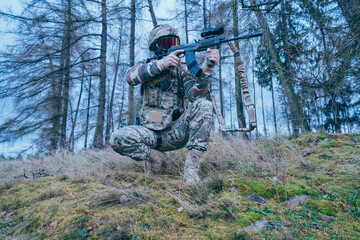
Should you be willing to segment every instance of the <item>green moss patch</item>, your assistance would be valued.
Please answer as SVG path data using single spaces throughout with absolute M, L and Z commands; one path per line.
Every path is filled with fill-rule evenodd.
M 327 215 L 334 216 L 339 212 L 339 207 L 335 202 L 327 200 L 309 200 L 308 203 L 309 203 L 311 208 L 312 208 L 320 213 Z

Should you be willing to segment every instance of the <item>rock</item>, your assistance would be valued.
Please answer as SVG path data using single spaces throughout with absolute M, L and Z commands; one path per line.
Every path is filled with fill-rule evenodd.
M 351 140 L 352 142 L 357 143 L 358 143 L 358 138 L 356 137 L 352 137 Z
M 311 198 L 310 196 L 306 195 L 302 194 L 304 195 L 297 195 L 293 197 L 287 201 L 285 201 L 281 204 L 284 206 L 290 207 L 294 207 L 300 204 L 300 203 L 305 201 Z
M 8 213 L 5 211 L 1 212 L 0 213 L 0 217 L 2 217 L 6 215 Z
M 264 199 L 256 194 L 257 193 L 253 193 L 252 195 L 246 198 L 247 199 L 252 202 L 260 204 L 265 204 L 269 202 L 269 200 Z
M 317 228 L 323 225 L 324 224 L 315 223 L 317 222 L 313 222 L 311 223 L 314 227 L 318 227 Z
M 321 145 L 326 143 L 330 141 L 330 139 L 328 138 L 326 138 L 320 142 L 319 141 L 319 145 Z
M 45 169 L 40 169 L 36 172 L 31 172 L 33 176 L 33 179 L 37 179 L 43 177 L 52 176 L 52 175 L 46 172 Z
M 335 217 L 333 216 L 323 215 L 322 217 L 321 215 L 321 220 L 327 223 L 329 223 L 335 220 Z
M 337 139 L 340 137 L 337 135 L 327 134 L 327 138 L 333 139 Z
M 319 140 L 320 139 L 316 136 L 312 136 L 314 137 L 311 137 L 311 142 L 313 143 L 317 143 Z
M 308 151 L 304 153 L 303 156 L 303 157 L 307 157 L 311 155 L 312 154 L 316 153 L 316 151 Z
M 281 175 L 277 176 L 274 176 L 272 179 L 275 183 L 280 184 L 280 185 L 285 183 L 287 179 L 285 176 Z
M 326 154 L 322 154 L 318 156 L 319 158 L 326 159 L 330 158 L 332 157 Z
M 268 225 L 268 221 L 264 216 L 262 219 L 257 221 L 253 224 L 249 226 L 245 227 L 245 230 L 251 230 L 249 231 L 253 230 L 258 231 L 265 227 L 266 227 L 267 223 Z
M 55 221 L 53 222 L 48 226 L 52 229 L 55 230 L 57 227 L 59 223 L 58 221 Z
M 90 231 L 94 234 L 95 234 L 99 233 L 99 229 L 100 228 L 96 227 L 92 229 L 94 230 Z
M 123 203 L 127 202 L 128 201 L 128 197 L 124 194 L 120 197 L 120 202 Z

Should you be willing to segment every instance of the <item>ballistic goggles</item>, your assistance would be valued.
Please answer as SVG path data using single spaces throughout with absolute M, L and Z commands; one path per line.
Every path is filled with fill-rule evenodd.
M 161 38 L 156 42 L 156 47 L 161 50 L 167 50 L 174 46 L 178 46 L 180 43 L 180 41 L 178 37 L 174 35 L 168 35 L 168 36 Z

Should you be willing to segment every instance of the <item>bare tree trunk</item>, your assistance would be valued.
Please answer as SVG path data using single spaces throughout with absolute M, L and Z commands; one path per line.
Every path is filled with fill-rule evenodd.
M 257 115 L 256 98 L 256 93 L 255 76 L 255 54 L 252 55 L 253 60 L 252 69 L 252 80 L 254 96 L 253 101 L 254 101 L 255 111 L 255 119 L 257 123 Z M 256 129 L 256 137 L 258 137 L 259 136 L 258 127 Z M 254 53 L 253 49 L 252 48 L 252 53 Z
M 120 21 L 120 27 L 121 25 L 119 32 L 119 43 L 118 48 L 117 57 L 115 65 L 115 69 L 113 85 L 112 89 L 110 102 L 108 111 L 107 122 L 105 133 L 105 142 L 108 142 L 110 139 L 110 129 L 112 125 L 113 113 L 112 115 L 114 98 L 115 93 L 117 78 L 119 66 L 121 49 L 122 43 L 122 21 Z
M 57 149 L 58 145 L 58 141 L 60 133 L 60 128 L 61 106 L 61 94 L 62 88 L 61 77 L 59 77 L 59 74 L 52 74 L 52 85 L 51 83 L 52 89 L 52 118 L 51 122 L 52 126 L 50 132 L 50 151 L 54 151 Z M 51 72 L 55 73 L 55 68 L 52 60 L 52 56 L 49 56 L 49 60 L 50 68 Z M 61 54 L 60 67 L 60 69 L 63 68 L 63 64 L 64 62 L 63 58 L 63 54 Z M 64 37 L 62 41 L 64 45 Z
M 204 28 L 205 30 L 208 26 L 207 27 L 208 23 L 207 25 L 206 9 L 206 0 L 203 0 L 203 18 Z
M 265 117 L 265 113 L 264 102 L 263 93 L 263 89 L 261 86 L 261 95 L 262 107 L 262 111 L 263 115 L 262 113 L 263 118 L 264 130 L 265 138 L 267 135 L 267 127 Z
M 271 78 L 271 87 L 272 99 L 273 115 L 274 122 L 275 134 L 277 135 L 278 132 L 277 127 L 276 111 L 275 104 L 274 88 L 273 78 Z
M 186 40 L 186 44 L 190 43 L 189 42 L 188 29 L 188 17 L 187 4 L 187 0 L 184 0 L 184 9 L 185 7 L 184 11 L 185 27 Z
M 293 85 L 293 79 L 292 74 L 293 70 L 292 69 L 290 56 L 289 51 L 288 33 L 287 24 L 287 16 L 285 13 L 285 5 L 284 0 L 280 0 L 281 6 L 281 25 L 283 34 L 282 37 L 283 49 L 284 55 L 284 59 L 285 73 L 287 80 L 290 84 L 292 87 Z M 297 121 L 293 115 L 292 114 L 290 115 L 291 119 L 293 128 L 293 133 L 298 135 L 299 131 L 299 127 L 297 127 Z M 303 106 L 301 102 L 299 100 L 299 104 Z
M 241 88 L 241 77 L 237 71 L 236 70 L 236 63 L 234 63 L 235 75 L 235 94 L 236 106 L 238 122 L 239 128 L 244 128 L 246 125 L 245 117 L 244 112 L 244 106 L 242 93 Z M 234 37 L 235 37 L 239 36 L 238 17 L 238 5 L 237 0 L 233 0 L 233 4 L 232 8 L 233 12 L 233 25 Z M 239 49 L 240 49 L 239 45 L 239 41 L 235 41 L 235 46 Z
M 81 84 L 80 91 L 78 100 L 77 105 L 75 112 L 74 121 L 73 119 L 71 133 L 69 139 L 69 146 L 71 151 L 74 151 L 75 140 L 74 133 L 76 125 L 77 118 L 81 101 L 82 93 L 83 93 L 84 77 L 85 74 L 84 71 L 85 66 L 84 65 L 82 71 Z
M 65 65 L 64 84 L 62 98 L 63 98 L 63 102 L 61 130 L 60 146 L 63 148 L 67 148 L 66 136 L 67 124 L 68 105 L 69 103 L 70 80 L 70 61 L 71 55 L 70 57 L 71 39 L 71 28 L 72 24 L 71 15 L 71 10 L 72 0 L 68 0 L 67 3 L 66 19 L 65 24 L 65 57 L 64 55 L 65 61 Z
M 222 73 L 222 67 L 221 60 L 219 62 L 218 67 L 219 65 L 219 88 L 220 104 L 220 108 L 221 114 L 225 119 L 224 113 L 224 109 L 223 94 L 223 90 Z M 221 59 L 221 51 L 219 51 L 220 55 L 220 58 Z
M 106 0 L 102 0 L 101 7 L 102 5 L 102 22 L 101 20 L 102 25 L 101 42 L 100 65 L 100 75 L 99 92 L 98 109 L 96 126 L 94 138 L 93 147 L 100 148 L 104 146 L 103 139 L 104 130 L 105 114 L 106 91 L 106 61 L 107 39 L 107 17 Z
M 121 127 L 123 114 L 123 110 L 125 98 L 125 84 L 126 83 L 122 82 L 122 94 L 120 106 L 119 113 L 119 117 L 118 130 Z
M 86 120 L 85 135 L 85 139 L 84 148 L 87 149 L 88 135 L 90 115 L 90 110 L 91 96 L 92 80 L 91 76 L 90 74 L 89 85 L 88 95 L 87 104 L 87 109 Z
M 136 15 L 135 0 L 131 0 L 131 24 L 130 43 L 130 63 L 129 61 L 130 66 L 133 66 L 135 62 L 135 56 L 134 58 L 135 50 L 135 19 Z M 134 88 L 133 86 L 129 86 L 128 103 L 128 125 L 132 125 L 134 121 L 135 113 L 135 109 L 134 92 Z
M 289 106 L 291 118 L 294 120 L 292 121 L 293 127 L 293 131 L 295 134 L 299 132 L 300 128 L 303 132 L 311 130 L 306 120 L 306 117 L 302 106 L 299 100 L 297 95 L 295 93 L 294 88 L 292 84 L 288 79 L 288 74 L 284 71 L 286 68 L 281 61 L 279 54 L 276 50 L 275 45 L 273 41 L 273 37 L 270 31 L 267 21 L 261 11 L 258 8 L 255 12 L 259 23 L 262 29 L 264 38 L 270 53 L 275 64 L 276 70 L 278 73 L 280 82 L 289 101 Z M 257 6 L 256 0 L 250 0 L 252 5 Z
M 230 105 L 229 103 L 230 109 L 230 120 L 231 126 L 230 124 L 230 129 L 234 128 L 233 125 L 233 121 L 232 108 L 232 104 L 233 106 L 232 102 L 233 104 L 232 99 L 232 93 L 230 92 L 229 96 L 230 94 Z M 231 83 L 229 83 L 230 85 L 231 87 Z
M 157 24 L 158 26 L 157 21 L 153 7 L 152 0 L 148 0 L 149 9 L 151 16 L 154 28 L 156 26 Z

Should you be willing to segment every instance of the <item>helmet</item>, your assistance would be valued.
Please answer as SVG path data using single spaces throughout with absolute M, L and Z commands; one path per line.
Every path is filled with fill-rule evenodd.
M 164 25 L 158 25 L 153 28 L 149 35 L 149 43 L 148 41 L 150 51 L 154 51 L 155 47 L 155 44 L 159 39 L 168 35 L 174 35 L 178 37 L 179 37 L 177 30 L 167 24 L 162 24 Z

